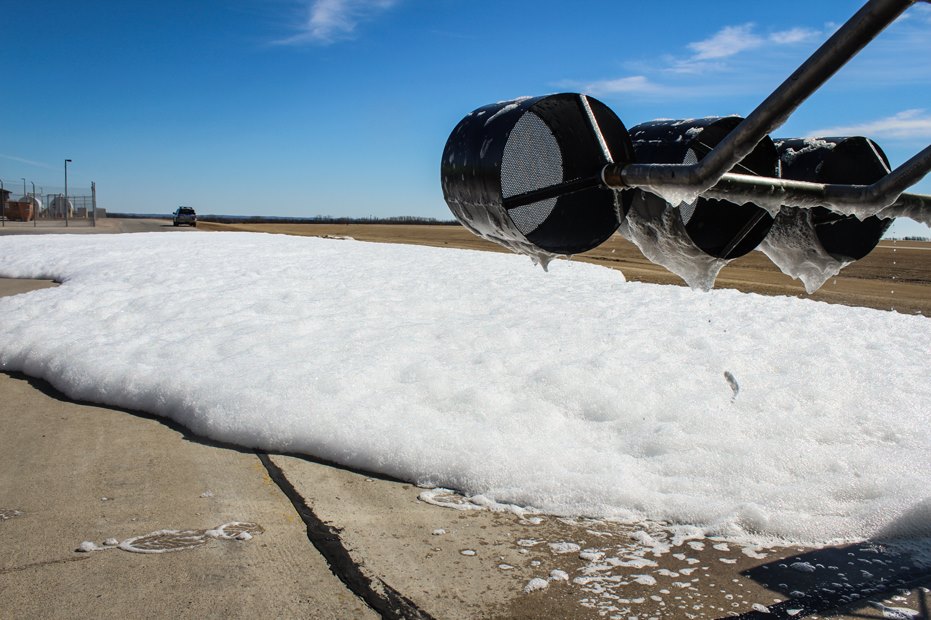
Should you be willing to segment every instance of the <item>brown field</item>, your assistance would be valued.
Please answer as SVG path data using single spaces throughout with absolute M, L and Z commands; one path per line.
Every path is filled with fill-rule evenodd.
M 931 242 L 883 241 L 868 257 L 849 266 L 813 295 L 807 295 L 801 283 L 783 274 L 762 252 L 753 252 L 732 262 L 722 270 L 716 282 L 716 288 L 731 288 L 746 292 L 803 297 L 826 302 L 931 316 Z M 332 224 L 223 224 L 199 222 L 199 228 L 207 230 L 239 230 L 309 236 L 345 236 L 364 241 L 400 243 L 494 251 L 506 251 L 456 225 Z M 649 262 L 634 245 L 617 234 L 596 249 L 573 258 L 621 270 L 629 281 L 684 285 L 682 280 L 662 267 Z

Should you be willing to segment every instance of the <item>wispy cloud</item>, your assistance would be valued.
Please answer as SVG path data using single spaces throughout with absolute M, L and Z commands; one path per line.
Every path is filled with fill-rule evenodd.
M 57 167 L 44 162 L 40 162 L 19 157 L 0 153 L 0 158 L 18 162 L 33 166 L 39 167 L 52 170 L 57 170 Z
M 354 37 L 358 25 L 363 22 L 370 21 L 398 4 L 401 0 L 312 0 L 308 6 L 306 16 L 297 26 L 298 33 L 274 42 L 280 45 L 297 45 L 312 44 L 325 45 Z
M 927 24 L 931 24 L 931 5 L 919 3 L 909 8 L 911 9 L 908 12 L 904 13 L 897 18 L 897 23 L 902 23 L 908 21 L 918 21 Z
M 641 75 L 595 81 L 584 86 L 583 90 L 587 93 L 593 95 L 598 95 L 627 93 L 656 94 L 666 90 L 661 86 L 652 82 L 646 77 Z
M 695 53 L 687 61 L 693 62 L 728 58 L 749 50 L 757 49 L 768 44 L 780 46 L 802 43 L 819 36 L 819 31 L 807 28 L 797 27 L 782 31 L 773 32 L 766 35 L 757 34 L 755 24 L 750 23 L 740 25 L 724 27 L 707 39 L 690 43 L 686 46 Z
M 802 43 L 819 38 L 824 34 L 822 32 L 814 29 L 800 27 L 796 27 L 788 30 L 771 33 L 768 37 L 769 41 L 777 45 L 788 45 Z
M 822 32 L 810 28 L 798 27 L 761 34 L 754 23 L 725 26 L 707 38 L 689 43 L 684 47 L 692 53 L 688 55 L 665 54 L 659 57 L 650 68 L 659 79 L 651 79 L 640 73 L 645 67 L 639 67 L 638 74 L 589 82 L 581 85 L 577 82 L 564 82 L 568 86 L 582 87 L 584 91 L 595 96 L 617 94 L 640 95 L 645 98 L 666 95 L 694 98 L 724 93 L 730 83 L 735 89 L 747 88 L 748 67 L 759 65 L 765 54 L 747 55 L 742 53 L 750 51 L 778 47 L 790 48 L 821 37 Z M 712 82 L 705 78 L 710 75 L 723 76 L 734 72 L 735 66 L 742 77 L 738 81 L 717 79 Z M 755 76 L 761 71 L 749 71 Z
M 930 24 L 931 24 L 931 5 L 920 4 L 915 7 L 916 14 L 920 17 L 919 18 Z
M 809 137 L 828 136 L 863 135 L 874 138 L 912 139 L 924 139 L 931 138 L 931 114 L 926 113 L 925 109 L 909 109 L 888 117 L 853 125 L 829 127 L 817 129 L 808 133 Z
M 763 46 L 764 39 L 753 32 L 755 25 L 750 23 L 737 26 L 726 26 L 708 39 L 690 43 L 686 46 L 695 53 L 690 60 L 697 61 L 726 58 L 747 50 Z

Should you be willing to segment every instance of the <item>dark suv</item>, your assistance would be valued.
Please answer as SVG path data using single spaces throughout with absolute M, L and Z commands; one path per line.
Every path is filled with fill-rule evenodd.
M 195 227 L 197 219 L 195 211 L 193 208 L 185 206 L 180 206 L 173 214 L 173 222 L 174 226 L 178 226 L 182 224 L 186 224 Z

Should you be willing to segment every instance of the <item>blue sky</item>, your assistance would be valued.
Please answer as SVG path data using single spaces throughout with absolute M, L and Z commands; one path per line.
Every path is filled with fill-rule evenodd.
M 448 134 L 464 115 L 481 105 L 514 97 L 564 91 L 586 92 L 609 104 L 628 127 L 653 119 L 748 113 L 863 3 L 850 1 L 718 2 L 508 2 L 481 0 L 281 0 L 76 2 L 0 0 L 6 31 L 0 57 L 5 96 L 0 101 L 0 179 L 19 188 L 23 177 L 44 189 L 63 186 L 63 160 L 69 157 L 69 186 L 97 185 L 100 205 L 112 211 L 167 212 L 188 203 L 203 213 L 284 215 L 415 216 L 450 218 L 439 184 L 439 159 Z M 822 134 L 867 135 L 881 144 L 895 166 L 931 142 L 931 5 L 921 3 L 908 12 L 791 117 L 775 137 Z M 896 225 L 898 230 L 928 234 L 926 227 Z M 931 194 L 931 178 L 914 189 Z

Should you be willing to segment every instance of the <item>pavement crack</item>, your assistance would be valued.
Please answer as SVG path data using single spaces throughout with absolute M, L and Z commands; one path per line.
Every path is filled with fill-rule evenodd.
M 270 477 L 291 502 L 300 517 L 305 524 L 309 541 L 324 558 L 333 574 L 355 595 L 384 618 L 389 620 L 402 619 L 433 620 L 429 614 L 418 608 L 416 604 L 377 577 L 370 577 L 352 557 L 348 550 L 343 544 L 339 530 L 324 523 L 307 504 L 305 500 L 287 478 L 283 471 L 274 463 L 265 451 L 255 451 L 258 457 L 266 469 Z

